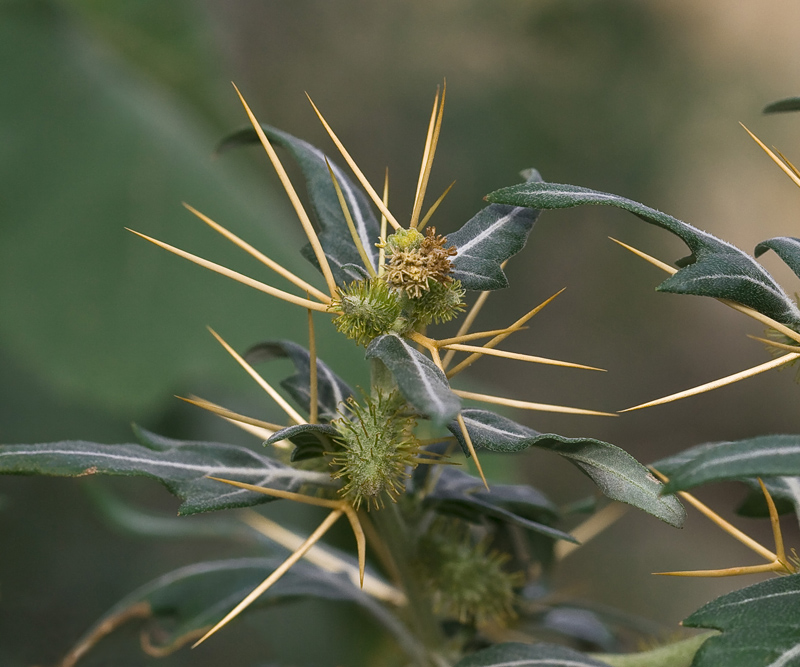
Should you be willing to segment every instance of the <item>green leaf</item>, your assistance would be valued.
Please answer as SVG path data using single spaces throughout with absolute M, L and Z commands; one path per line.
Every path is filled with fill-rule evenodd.
M 460 229 L 447 236 L 448 246 L 455 246 L 458 252 L 452 261 L 452 277 L 461 282 L 462 287 L 469 290 L 493 290 L 508 287 L 508 281 L 500 264 L 523 249 L 531 230 L 539 215 L 539 211 L 524 207 L 492 204 L 479 212 Z M 538 171 L 532 169 L 524 172 L 528 182 L 542 181 Z
M 773 500 L 778 514 L 785 514 L 793 512 L 800 518 L 800 477 L 786 477 L 759 478 L 764 484 Z M 748 495 L 736 509 L 737 514 L 748 517 L 761 518 L 769 517 L 769 508 L 757 478 L 745 478 L 741 480 L 751 488 Z
M 491 490 L 487 492 L 481 480 L 460 470 L 445 466 L 441 472 L 435 487 L 425 498 L 426 504 L 435 506 L 438 512 L 455 515 L 472 522 L 480 522 L 483 517 L 488 517 L 523 527 L 556 539 L 561 539 L 572 542 L 577 542 L 571 535 L 541 522 L 543 520 L 552 522 L 557 516 L 557 511 L 553 504 L 537 490 L 527 485 L 492 485 Z
M 250 348 L 245 355 L 245 359 L 252 364 L 279 358 L 289 358 L 295 366 L 296 374 L 279 383 L 306 412 L 310 412 L 310 353 L 300 345 L 288 340 L 262 342 Z M 353 393 L 352 389 L 323 362 L 317 357 L 317 371 L 318 415 L 320 420 L 327 421 L 340 417 L 339 410 L 345 407 L 340 407 Z
M 310 144 L 287 133 L 266 125 L 261 126 L 271 142 L 288 150 L 299 166 L 305 178 L 310 203 L 322 230 L 319 236 L 320 242 L 329 261 L 337 285 L 361 279 L 361 274 L 345 265 L 364 266 L 353 240 L 332 182 L 324 153 Z M 377 269 L 378 251 L 374 244 L 379 241 L 380 228 L 366 196 L 333 161 L 327 159 L 340 185 L 360 240 L 375 270 Z M 221 152 L 235 146 L 261 144 L 254 128 L 245 128 L 222 140 L 216 151 Z M 316 265 L 316 260 L 309 246 L 305 246 L 303 254 Z
M 676 263 L 681 269 L 658 286 L 660 291 L 728 299 L 752 308 L 788 326 L 800 328 L 800 311 L 767 271 L 753 259 L 734 246 L 673 217 L 623 197 L 576 186 L 548 183 L 530 183 L 498 190 L 485 197 L 489 201 L 542 209 L 558 209 L 589 205 L 613 206 L 630 212 L 646 222 L 670 231 L 685 242 L 692 254 Z
M 781 258 L 798 277 L 800 277 L 800 239 L 793 237 L 775 237 L 758 244 L 755 249 L 755 256 L 758 257 L 767 251 L 771 249 Z
M 255 170 L 243 162 L 223 164 L 210 158 L 217 130 L 170 90 L 160 87 L 118 58 L 113 44 L 98 44 L 92 34 L 83 30 L 72 6 L 61 2 L 0 2 L 0 76 L 6 93 L 0 101 L 0 170 L 4 191 L 0 231 L 0 348 L 64 403 L 114 411 L 114 420 L 129 421 L 133 412 L 163 414 L 163 400 L 193 376 L 234 377 L 235 369 L 227 355 L 214 353 L 205 325 L 226 322 L 226 335 L 250 339 L 254 321 L 242 314 L 269 311 L 267 336 L 292 336 L 305 330 L 305 315 L 299 309 L 188 263 L 125 232 L 125 225 L 248 274 L 258 265 L 179 206 L 185 200 L 233 230 L 295 273 L 313 273 L 292 249 L 301 245 L 302 231 L 282 196 L 256 178 Z M 342 355 L 355 360 L 355 351 L 341 345 Z
M 228 514 L 199 515 L 191 517 L 177 516 L 172 512 L 168 514 L 152 512 L 127 502 L 107 489 L 105 485 L 96 482 L 82 487 L 107 522 L 114 528 L 134 535 L 174 541 L 190 538 L 245 541 L 250 541 L 261 536 L 237 519 Z
M 577 651 L 561 646 L 542 643 L 537 644 L 503 643 L 477 652 L 459 661 L 454 667 L 609 667 L 606 663 L 601 662 Z
M 331 439 L 339 433 L 335 428 L 327 424 L 298 424 L 279 430 L 264 442 L 266 446 L 285 439 L 291 441 L 295 446 L 291 458 L 293 462 L 321 456 L 325 453 L 333 450 L 334 446 Z
M 689 667 L 694 664 L 693 660 L 699 648 L 708 638 L 717 634 L 714 630 L 692 636 L 687 639 L 675 641 L 657 646 L 655 648 L 639 652 L 618 654 L 603 653 L 599 656 L 611 667 Z
M 684 626 L 716 629 L 723 633 L 706 640 L 697 653 L 691 667 L 752 667 L 759 664 L 768 667 L 786 667 L 800 665 L 800 575 L 795 575 L 773 578 L 720 597 L 704 606 L 683 621 Z
M 681 527 L 685 518 L 685 511 L 676 497 L 661 495 L 665 488 L 647 469 L 628 453 L 612 444 L 589 438 L 568 438 L 554 434 L 543 434 L 490 411 L 469 408 L 461 413 L 474 446 L 498 452 L 517 452 L 530 447 L 545 449 L 566 458 L 594 481 L 603 493 L 609 498 L 630 504 L 651 514 L 671 525 Z M 451 423 L 448 427 L 464 448 L 467 447 L 456 423 Z
M 677 455 L 660 460 L 651 465 L 671 479 L 664 489 L 665 494 L 692 488 L 706 483 L 758 476 L 767 477 L 800 475 L 800 435 L 770 435 L 729 442 L 710 443 L 691 448 Z
M 167 438 L 138 429 L 137 433 L 143 444 L 120 444 L 110 445 L 79 441 L 69 441 L 31 445 L 0 445 L 0 474 L 66 476 L 81 476 L 99 474 L 147 477 L 159 481 L 183 501 L 178 512 L 184 515 L 229 508 L 246 507 L 274 500 L 266 495 L 231 487 L 206 477 L 210 475 L 286 491 L 299 491 L 304 484 L 331 486 L 332 482 L 327 474 L 294 469 L 244 447 L 210 442 L 180 441 Z
M 768 114 L 773 113 L 795 111 L 800 111 L 800 97 L 790 97 L 773 102 L 769 104 L 763 109 L 763 113 Z
M 412 407 L 421 414 L 429 418 L 437 425 L 444 425 L 458 414 L 461 404 L 460 400 L 451 390 L 445 374 L 430 360 L 408 344 L 397 335 L 388 334 L 379 336 L 370 343 L 366 352 L 366 358 L 379 359 L 388 369 L 394 378 L 400 391 Z
M 179 645 L 218 621 L 276 569 L 282 560 L 275 558 L 242 558 L 198 563 L 171 572 L 149 583 L 130 594 L 112 608 L 85 634 L 84 639 L 97 634 L 105 624 L 113 627 L 130 615 L 131 609 L 141 609 L 139 616 L 151 617 L 160 622 L 150 637 L 152 642 L 156 636 L 160 647 Z M 332 574 L 302 561 L 297 563 L 251 605 L 249 610 L 299 597 L 312 597 L 353 602 L 365 609 L 406 647 L 411 646 L 413 642 L 401 624 L 377 602 L 354 585 L 344 573 Z

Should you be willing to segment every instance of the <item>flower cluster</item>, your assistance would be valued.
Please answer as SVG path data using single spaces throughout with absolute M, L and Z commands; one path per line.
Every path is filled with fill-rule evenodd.
M 434 283 L 445 285 L 452 283 L 450 258 L 458 253 L 455 247 L 444 247 L 447 241 L 446 237 L 436 234 L 435 229 L 431 226 L 424 237 L 415 230 L 417 238 L 403 249 L 398 245 L 388 244 L 392 251 L 391 258 L 386 270 L 386 281 L 397 290 L 404 291 L 409 298 L 418 299 L 428 292 Z
M 330 311 L 339 314 L 333 321 L 338 330 L 361 345 L 367 345 L 377 336 L 388 333 L 403 335 L 411 331 L 420 331 L 429 324 L 449 321 L 464 310 L 464 292 L 459 281 L 451 277 L 451 258 L 457 254 L 456 247 L 448 246 L 446 237 L 436 234 L 435 228 L 429 227 L 424 235 L 415 228 L 402 229 L 389 236 L 381 246 L 388 251 L 388 261 L 380 275 L 356 281 L 339 288 L 329 307 Z

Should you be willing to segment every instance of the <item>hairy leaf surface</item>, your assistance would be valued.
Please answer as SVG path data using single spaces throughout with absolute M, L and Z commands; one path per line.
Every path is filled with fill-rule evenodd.
M 575 542 L 576 540 L 569 534 L 541 522 L 551 522 L 557 518 L 557 509 L 545 496 L 535 489 L 526 485 L 492 485 L 491 490 L 487 492 L 481 480 L 455 468 L 444 467 L 433 490 L 425 496 L 426 503 L 435 505 L 438 511 L 458 516 L 472 522 L 477 522 L 484 516 L 514 524 L 554 538 Z
M 800 475 L 800 435 L 769 435 L 729 442 L 710 443 L 691 448 L 675 456 L 666 458 L 654 463 L 654 467 L 671 479 L 663 491 L 669 493 L 692 488 L 710 482 L 732 480 L 756 476 L 767 477 Z
M 461 404 L 460 400 L 451 390 L 445 374 L 430 360 L 396 335 L 387 334 L 379 336 L 370 343 L 366 352 L 367 358 L 379 359 L 388 369 L 396 380 L 399 390 L 413 408 L 439 425 L 444 425 L 458 414 Z
M 661 495 L 664 487 L 646 468 L 624 450 L 605 442 L 589 438 L 568 438 L 554 434 L 543 434 L 490 411 L 475 409 L 468 409 L 461 412 L 474 446 L 498 452 L 517 452 L 530 447 L 537 447 L 551 451 L 567 459 L 593 480 L 607 497 L 633 505 L 674 526 L 681 527 L 685 518 L 685 512 L 679 501 L 673 496 Z M 462 445 L 466 446 L 457 424 L 451 423 L 448 427 Z
M 310 412 L 310 354 L 303 346 L 288 340 L 262 342 L 250 348 L 245 355 L 245 359 L 252 364 L 278 358 L 289 358 L 295 366 L 297 373 L 282 381 L 281 385 L 306 412 Z M 339 417 L 340 406 L 353 394 L 353 390 L 321 360 L 317 358 L 317 371 L 318 415 L 321 421 L 328 421 Z
M 609 667 L 606 663 L 601 662 L 577 651 L 561 646 L 542 643 L 534 644 L 510 643 L 502 643 L 477 652 L 459 661 L 454 667 Z
M 358 274 L 344 265 L 349 264 L 364 266 L 354 243 L 332 182 L 324 153 L 310 144 L 287 133 L 266 125 L 261 125 L 270 142 L 288 150 L 299 166 L 306 180 L 307 191 L 311 205 L 322 230 L 319 235 L 320 242 L 330 263 L 335 280 L 340 285 L 361 278 Z M 374 268 L 377 269 L 378 251 L 374 244 L 378 242 L 380 231 L 379 224 L 365 195 L 329 157 L 328 161 L 338 181 L 353 220 L 359 238 Z M 217 148 L 219 152 L 240 145 L 261 144 L 254 128 L 245 128 L 224 139 Z M 308 244 L 303 250 L 303 254 L 316 265 L 316 259 Z
M 774 251 L 789 267 L 800 278 L 800 239 L 793 237 L 774 237 L 758 244 L 755 249 L 755 256 L 758 257 L 770 249 Z
M 531 230 L 539 215 L 539 211 L 526 207 L 491 204 L 479 212 L 460 229 L 447 236 L 448 246 L 455 246 L 458 252 L 452 261 L 452 277 L 460 281 L 464 288 L 470 290 L 492 290 L 508 287 L 508 281 L 500 264 L 523 249 Z M 535 169 L 524 172 L 528 182 L 541 181 L 541 177 Z
M 800 574 L 774 578 L 720 597 L 699 609 L 682 622 L 687 627 L 712 628 L 721 631 L 721 635 L 711 637 L 704 642 L 692 663 L 693 667 L 752 667 L 756 665 L 767 667 L 787 667 L 800 665 Z
M 270 445 L 285 439 L 295 444 L 295 449 L 292 453 L 292 462 L 322 456 L 325 451 L 329 452 L 335 449 L 331 439 L 336 436 L 338 432 L 334 427 L 327 424 L 298 424 L 279 430 L 264 442 L 264 445 Z
M 223 509 L 250 506 L 273 500 L 270 496 L 228 486 L 206 477 L 214 476 L 287 491 L 298 491 L 306 484 L 330 486 L 332 482 L 327 474 L 297 470 L 244 447 L 211 442 L 179 441 L 136 429 L 142 444 L 119 444 L 111 445 L 80 441 L 69 441 L 31 445 L 0 445 L 0 474 L 66 476 L 81 476 L 99 474 L 148 477 L 159 481 L 183 501 L 178 512 L 184 515 Z
M 752 308 L 790 327 L 800 327 L 800 311 L 767 271 L 752 258 L 734 246 L 673 217 L 626 198 L 577 186 L 548 183 L 528 183 L 499 190 L 485 197 L 489 201 L 541 209 L 556 209 L 590 205 L 612 206 L 629 211 L 644 221 L 667 230 L 682 239 L 691 250 L 691 254 L 676 263 L 681 269 L 658 286 L 660 291 L 728 299 Z

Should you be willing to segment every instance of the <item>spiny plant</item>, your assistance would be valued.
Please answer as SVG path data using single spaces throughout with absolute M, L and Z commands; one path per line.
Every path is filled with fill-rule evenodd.
M 211 334 L 287 415 L 284 425 L 237 413 L 199 397 L 183 399 L 236 425 L 263 441 L 266 451 L 219 443 L 177 441 L 135 427 L 136 443 L 108 445 L 78 441 L 0 447 L 0 472 L 10 474 L 146 476 L 158 480 L 181 499 L 180 515 L 237 509 L 213 529 L 224 538 L 243 522 L 290 557 L 242 558 L 191 564 L 141 587 L 108 611 L 65 656 L 62 667 L 74 666 L 97 642 L 125 621 L 146 618 L 155 623 L 142 637 L 146 653 L 160 655 L 203 642 L 244 611 L 293 597 L 310 596 L 353 602 L 368 612 L 400 649 L 384 657 L 385 664 L 472 667 L 511 665 L 716 665 L 791 664 L 800 653 L 800 620 L 787 612 L 800 593 L 797 563 L 785 553 L 777 514 L 800 505 L 800 461 L 800 436 L 785 435 L 695 447 L 646 468 L 618 447 L 595 439 L 542 434 L 500 413 L 464 405 L 463 401 L 579 415 L 617 416 L 613 413 L 519 400 L 457 389 L 451 381 L 483 355 L 594 371 L 598 368 L 497 349 L 561 292 L 505 326 L 469 333 L 490 292 L 508 286 L 504 264 L 524 247 L 541 210 L 589 204 L 615 205 L 680 236 L 693 252 L 676 269 L 635 251 L 672 274 L 660 290 L 712 296 L 762 322 L 786 339 L 769 343 L 786 354 L 758 368 L 636 408 L 685 397 L 800 358 L 800 311 L 759 264 L 734 247 L 669 216 L 626 199 L 573 186 L 544 183 L 536 170 L 523 171 L 524 183 L 491 193 L 487 206 L 457 230 L 443 235 L 428 224 L 449 188 L 423 213 L 428 183 L 442 124 L 446 88 L 434 99 L 410 221 L 403 227 L 388 208 L 388 172 L 381 195 L 374 189 L 312 101 L 313 108 L 360 187 L 321 150 L 278 129 L 260 124 L 240 94 L 252 126 L 223 140 L 220 150 L 256 143 L 265 149 L 309 241 L 302 252 L 322 274 L 322 290 L 281 266 L 230 231 L 187 204 L 188 211 L 288 281 L 300 295 L 251 278 L 139 232 L 139 236 L 202 267 L 300 307 L 308 321 L 308 347 L 287 339 L 260 342 L 241 355 L 213 330 Z M 639 654 L 612 655 L 618 621 L 548 595 L 551 570 L 579 542 L 585 542 L 620 516 L 620 502 L 591 503 L 589 518 L 567 533 L 561 526 L 576 519 L 527 484 L 488 484 L 477 451 L 515 454 L 532 447 L 552 451 L 579 467 L 609 499 L 635 506 L 678 528 L 685 518 L 679 495 L 766 559 L 767 565 L 678 574 L 715 576 L 769 571 L 788 575 L 719 598 L 685 620 L 684 625 L 720 630 Z M 686 491 L 694 486 L 722 479 L 738 479 L 762 490 L 748 501 L 749 512 L 770 515 L 776 542 L 774 553 L 730 525 Z M 336 329 L 364 349 L 370 387 L 356 392 L 316 355 L 314 317 L 332 317 Z M 249 507 L 283 499 L 326 509 L 324 521 L 305 539 Z M 275 389 L 253 367 L 276 357 L 290 359 L 296 371 Z M 349 521 L 355 543 L 352 553 L 321 545 L 321 540 L 342 515 Z M 800 275 L 800 240 L 783 238 L 760 243 L 756 254 L 773 249 Z M 273 147 L 284 148 L 297 163 L 306 182 L 308 213 Z M 427 327 L 463 316 L 455 337 L 433 338 Z M 103 506 L 123 524 L 139 512 L 104 497 Z M 800 184 L 800 175 L 788 161 L 769 153 Z M 575 650 L 576 645 L 604 652 L 590 655 Z M 563 645 L 537 641 L 556 634 Z

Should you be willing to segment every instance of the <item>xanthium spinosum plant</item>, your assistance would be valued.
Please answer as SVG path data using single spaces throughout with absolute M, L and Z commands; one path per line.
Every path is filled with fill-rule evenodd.
M 767 326 L 775 359 L 738 374 L 629 409 L 648 407 L 713 389 L 800 359 L 800 309 L 760 265 L 737 248 L 668 215 L 622 197 L 575 186 L 546 183 L 534 169 L 523 172 L 524 182 L 489 194 L 489 204 L 457 230 L 443 236 L 430 222 L 449 188 L 424 212 L 428 182 L 442 125 L 446 88 L 434 100 L 410 221 L 403 227 L 388 208 L 388 172 L 381 195 L 374 189 L 312 101 L 311 105 L 356 181 L 318 148 L 275 128 L 262 126 L 239 95 L 252 126 L 224 139 L 220 149 L 259 143 L 268 155 L 309 241 L 302 252 L 323 275 L 323 290 L 292 273 L 196 209 L 186 206 L 198 218 L 291 283 L 301 295 L 269 285 L 140 233 L 133 233 L 202 267 L 298 306 L 308 319 L 308 347 L 289 340 L 265 341 L 241 355 L 213 330 L 216 340 L 286 413 L 286 424 L 268 423 L 196 397 L 184 399 L 235 424 L 265 442 L 265 451 L 220 443 L 178 441 L 136 428 L 137 443 L 106 445 L 76 441 L 0 447 L 0 473 L 74 476 L 100 474 L 144 476 L 158 480 L 181 499 L 180 515 L 240 508 L 230 524 L 243 522 L 274 545 L 291 551 L 289 558 L 245 558 L 196 563 L 167 574 L 130 594 L 87 631 L 60 664 L 71 667 L 118 625 L 140 617 L 156 622 L 141 638 L 146 653 L 160 655 L 203 642 L 245 610 L 299 595 L 351 601 L 366 610 L 399 648 L 386 664 L 429 666 L 485 667 L 505 665 L 683 665 L 800 665 L 800 576 L 796 557 L 785 554 L 779 513 L 800 513 L 800 435 L 776 435 L 693 447 L 646 468 L 618 447 L 598 440 L 540 433 L 497 412 L 464 403 L 582 415 L 617 416 L 600 411 L 525 401 L 456 389 L 451 382 L 482 355 L 594 371 L 591 366 L 507 351 L 498 347 L 559 294 L 498 329 L 470 332 L 490 292 L 508 286 L 504 264 L 523 249 L 541 210 L 588 205 L 615 206 L 680 237 L 692 252 L 674 267 L 621 244 L 670 274 L 658 290 L 713 297 Z M 613 654 L 618 619 L 548 596 L 549 573 L 562 557 L 616 520 L 624 502 L 679 528 L 685 520 L 681 497 L 766 560 L 765 565 L 661 574 L 719 576 L 764 572 L 784 575 L 721 597 L 692 614 L 683 624 L 712 631 L 641 653 Z M 576 465 L 611 502 L 594 504 L 592 516 L 568 533 L 558 526 L 569 516 L 528 485 L 488 484 L 477 452 L 517 453 L 532 447 L 549 450 Z M 770 517 L 775 537 L 774 553 L 739 530 L 686 491 L 705 482 L 740 479 L 754 490 L 740 511 Z M 356 392 L 316 354 L 314 317 L 331 317 L 337 330 L 365 350 L 371 385 Z M 248 508 L 280 499 L 326 508 L 325 519 L 306 539 Z M 758 244 L 756 255 L 773 249 L 800 277 L 800 238 L 780 237 Z M 321 540 L 342 515 L 347 518 L 356 542 L 353 554 L 322 546 Z M 274 358 L 289 358 L 296 371 L 276 390 L 253 367 Z M 274 148 L 283 148 L 298 165 L 306 184 L 307 204 L 303 205 Z M 427 327 L 464 316 L 454 337 L 432 338 Z M 800 174 L 788 160 L 755 140 L 799 186 Z M 771 111 L 797 110 L 800 98 L 773 104 Z M 478 476 L 468 473 L 459 454 L 472 461 Z M 595 654 L 580 653 L 569 645 L 594 648 Z M 113 515 L 118 500 L 102 499 Z M 116 511 L 120 523 L 134 510 Z M 561 644 L 541 642 L 556 635 Z

